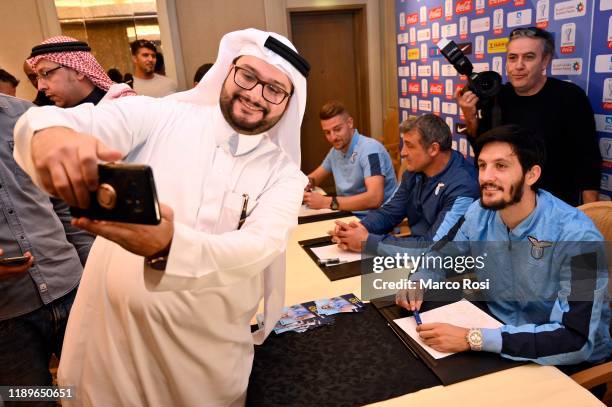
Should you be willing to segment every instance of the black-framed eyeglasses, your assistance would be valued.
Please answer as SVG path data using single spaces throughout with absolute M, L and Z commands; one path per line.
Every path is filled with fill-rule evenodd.
M 65 67 L 62 65 L 60 65 L 56 67 L 45 71 L 38 72 L 36 75 L 36 79 L 39 80 L 45 80 L 49 79 L 50 74 L 58 70 L 59 69 Z
M 276 85 L 262 81 L 252 72 L 244 68 L 234 65 L 234 73 L 233 78 L 236 85 L 246 90 L 250 90 L 256 87 L 258 84 L 262 84 L 262 95 L 265 100 L 276 105 L 281 104 L 286 98 L 291 96 L 293 92 L 289 93 L 282 89 Z
M 551 34 L 544 30 L 534 26 L 530 27 L 521 27 L 514 29 L 510 32 L 509 39 L 515 36 L 519 36 L 534 37 L 541 38 L 549 40 L 551 39 Z

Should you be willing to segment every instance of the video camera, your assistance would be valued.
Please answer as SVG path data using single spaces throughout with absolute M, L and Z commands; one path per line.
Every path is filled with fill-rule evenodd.
M 476 94 L 483 104 L 498 94 L 501 89 L 502 83 L 502 78 L 496 71 L 486 71 L 478 73 L 473 72 L 473 65 L 454 41 L 442 38 L 437 45 L 443 55 L 453 66 L 460 74 L 467 76 L 467 88 Z

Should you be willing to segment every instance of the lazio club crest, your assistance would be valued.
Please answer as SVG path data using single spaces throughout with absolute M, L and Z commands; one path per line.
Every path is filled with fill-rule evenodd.
M 543 257 L 544 253 L 544 249 L 552 246 L 552 242 L 544 241 L 538 241 L 536 237 L 528 236 L 528 239 L 532 246 L 531 249 L 531 256 L 535 259 L 540 259 Z

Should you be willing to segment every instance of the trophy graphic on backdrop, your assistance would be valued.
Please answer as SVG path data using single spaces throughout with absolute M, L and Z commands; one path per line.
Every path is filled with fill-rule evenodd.
M 570 42 L 571 38 L 572 31 L 572 27 L 568 25 L 565 29 L 564 32 L 565 36 L 565 40 L 566 42 Z
M 501 58 L 499 57 L 495 57 L 497 58 L 493 58 L 493 68 L 492 70 L 499 73 L 501 75 L 502 70 L 501 67 Z
M 500 26 L 501 24 L 502 13 L 501 10 L 496 10 L 495 17 L 495 24 L 496 26 Z M 501 12 L 496 12 L 499 11 Z
M 543 18 L 547 16 L 548 12 L 547 7 L 547 3 L 543 2 L 539 5 L 539 17 Z
M 605 81 L 605 89 L 606 91 L 604 99 L 605 102 L 612 102 L 612 78 L 607 78 Z

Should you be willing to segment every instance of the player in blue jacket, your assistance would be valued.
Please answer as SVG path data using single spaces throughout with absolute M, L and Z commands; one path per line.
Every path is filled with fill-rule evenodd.
M 432 114 L 426 114 L 415 119 L 404 121 L 400 126 L 400 131 L 403 141 L 401 155 L 407 167 L 399 187 L 391 199 L 379 209 L 371 211 L 361 221 L 348 224 L 338 221 L 333 238 L 342 248 L 354 251 L 361 251 L 362 242 L 366 242 L 366 251 L 376 254 L 379 243 L 392 243 L 398 241 L 415 241 L 428 242 L 441 240 L 463 215 L 469 206 L 478 198 L 479 192 L 477 175 L 473 165 L 466 161 L 461 154 L 451 149 L 452 139 L 450 130 L 443 120 Z M 404 218 L 408 219 L 411 235 L 399 239 L 390 233 Z
M 459 327 L 443 323 L 426 323 L 417 328 L 423 341 L 438 351 L 455 352 L 470 350 L 496 352 L 509 359 L 526 360 L 548 365 L 569 365 L 583 362 L 596 363 L 610 359 L 612 352 L 612 341 L 610 337 L 610 312 L 608 304 L 608 277 L 603 237 L 589 218 L 580 210 L 570 206 L 537 186 L 545 156 L 544 144 L 532 133 L 511 124 L 490 130 L 478 140 L 480 153 L 477 159 L 481 192 L 481 199 L 470 206 L 453 241 L 426 255 L 443 254 L 484 256 L 484 266 L 474 270 L 475 277 L 488 285 L 480 292 L 486 297 L 489 311 L 504 324 L 498 329 L 482 329 L 478 326 Z M 397 304 L 411 310 L 420 309 L 423 290 L 414 289 L 398 293 Z M 416 282 L 444 280 L 446 271 L 428 269 L 415 272 L 410 278 Z

